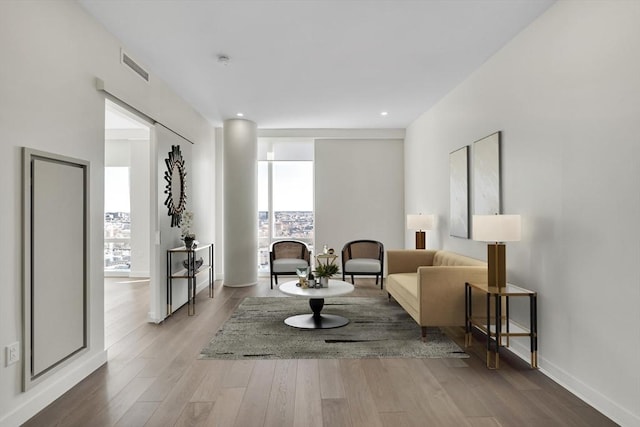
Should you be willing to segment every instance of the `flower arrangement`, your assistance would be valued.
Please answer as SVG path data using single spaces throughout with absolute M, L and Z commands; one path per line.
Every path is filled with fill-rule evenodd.
M 187 249 L 192 249 L 195 239 L 195 234 L 191 233 L 191 228 L 193 221 L 193 212 L 189 211 L 184 211 L 181 216 L 180 223 L 179 223 L 181 230 L 182 235 L 182 239 Z
M 195 235 L 191 233 L 191 227 L 193 223 L 193 212 L 189 211 L 184 211 L 181 216 L 180 225 L 183 240 L 186 237 L 191 237 L 195 238 Z

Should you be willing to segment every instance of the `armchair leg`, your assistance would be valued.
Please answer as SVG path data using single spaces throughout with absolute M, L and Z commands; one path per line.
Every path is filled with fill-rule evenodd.
M 356 285 L 355 284 L 355 282 L 354 277 L 355 276 L 351 275 L 352 284 Z
M 273 289 L 273 274 L 271 274 L 270 281 L 271 289 Z
M 423 326 L 421 328 L 421 332 L 422 340 L 425 341 L 426 341 L 427 333 L 427 327 Z

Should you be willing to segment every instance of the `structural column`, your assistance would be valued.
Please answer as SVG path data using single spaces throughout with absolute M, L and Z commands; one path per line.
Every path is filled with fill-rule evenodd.
M 223 254 L 224 262 L 224 286 L 234 287 L 249 286 L 257 284 L 258 215 L 257 210 L 257 128 L 255 123 L 244 119 L 229 119 L 223 123 L 223 218 L 224 250 Z

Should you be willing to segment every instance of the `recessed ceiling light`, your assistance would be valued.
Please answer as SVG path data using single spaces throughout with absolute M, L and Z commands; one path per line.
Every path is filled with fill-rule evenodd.
M 238 117 L 242 117 L 245 115 L 241 112 L 239 112 L 235 115 Z
M 382 116 L 387 116 L 388 114 L 388 112 L 386 111 L 384 111 L 379 114 Z

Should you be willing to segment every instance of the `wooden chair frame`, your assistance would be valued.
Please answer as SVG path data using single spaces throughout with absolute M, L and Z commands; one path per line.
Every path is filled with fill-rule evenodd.
M 270 273 L 271 289 L 273 289 L 274 279 L 275 277 L 275 284 L 278 285 L 278 275 L 296 275 L 296 271 L 279 272 L 275 273 L 273 269 L 273 264 L 276 259 L 291 258 L 305 260 L 311 268 L 311 252 L 306 243 L 296 240 L 281 240 L 272 243 L 270 250 Z
M 376 286 L 378 283 L 378 277 L 380 277 L 380 287 L 383 288 L 384 254 L 384 246 L 381 242 L 373 240 L 361 239 L 363 240 L 356 240 L 348 242 L 345 244 L 342 250 L 342 280 L 345 281 L 345 275 L 351 276 L 352 283 L 354 283 L 354 276 L 359 275 L 375 275 L 376 279 Z M 364 245 L 362 244 L 369 245 L 368 244 L 377 246 L 377 256 L 372 256 L 371 259 L 377 259 L 381 262 L 380 272 L 349 272 L 345 271 L 345 266 L 347 261 L 352 259 L 363 258 L 361 257 L 353 258 L 353 246 L 360 245 Z

